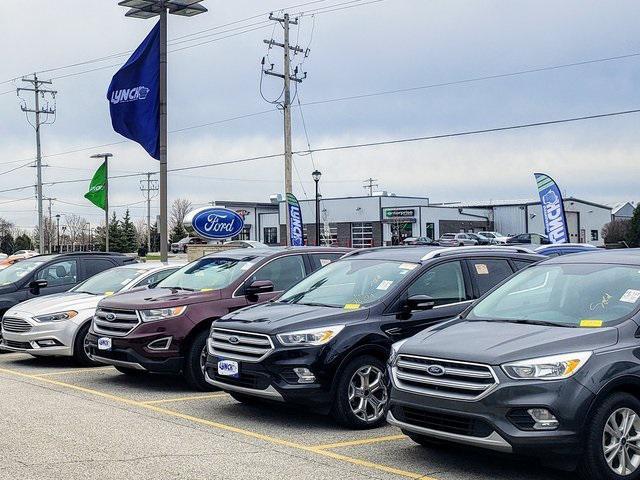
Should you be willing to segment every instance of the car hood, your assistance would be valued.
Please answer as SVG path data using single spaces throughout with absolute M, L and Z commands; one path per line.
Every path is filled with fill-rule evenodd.
M 469 321 L 458 319 L 428 329 L 411 338 L 402 345 L 400 353 L 497 365 L 502 363 L 564 353 L 594 350 L 616 344 L 618 340 L 618 328 L 572 328 L 485 321 Z
M 368 309 L 346 310 L 341 308 L 295 304 L 290 304 L 271 302 L 245 308 L 227 315 L 213 324 L 217 327 L 242 330 L 260 333 L 273 334 L 303 329 L 323 327 L 338 324 L 348 324 L 362 321 L 368 317 Z
M 205 292 L 163 288 L 153 288 L 151 289 L 135 290 L 104 298 L 100 303 L 100 307 L 107 308 L 134 309 L 167 308 L 177 306 L 188 305 L 203 302 L 219 300 L 221 297 L 221 291 L 215 290 Z
M 18 288 L 16 283 L 11 283 L 4 285 L 0 286 L 0 295 L 7 294 L 15 292 Z
M 99 301 L 104 297 L 101 295 L 93 295 L 85 293 L 65 292 L 64 293 L 54 294 L 25 301 L 6 311 L 8 315 L 19 313 L 27 316 L 31 316 L 74 310 L 78 311 L 88 309 L 95 309 Z

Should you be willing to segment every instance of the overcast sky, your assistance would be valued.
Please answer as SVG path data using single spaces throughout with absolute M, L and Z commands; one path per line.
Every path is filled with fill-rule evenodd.
M 329 0 L 310 3 L 303 0 L 204 0 L 209 13 L 192 18 L 171 17 L 169 68 L 169 131 L 207 125 L 169 134 L 169 168 L 224 161 L 282 152 L 282 115 L 260 95 L 260 59 L 268 52 L 262 40 L 273 35 L 281 40 L 282 28 L 269 26 L 265 12 L 304 3 L 290 12 L 306 11 L 291 36 L 303 47 L 312 49 L 302 68 L 309 73 L 298 92 L 312 148 L 458 132 L 640 108 L 640 56 L 526 74 L 350 100 L 314 103 L 332 99 L 450 82 L 544 67 L 640 53 L 637 34 L 640 3 L 636 1 L 511 1 L 351 0 Z M 314 166 L 322 171 L 321 191 L 325 197 L 363 195 L 362 180 L 374 177 L 382 189 L 401 195 L 428 196 L 435 201 L 535 198 L 534 170 L 552 175 L 567 194 L 606 203 L 637 199 L 640 114 L 519 130 L 314 154 L 295 157 L 294 190 L 300 199 L 312 195 Z M 0 27 L 1 53 L 0 82 L 34 71 L 42 71 L 124 52 L 135 48 L 155 22 L 126 18 L 115 0 L 24 0 L 3 5 Z M 90 178 L 98 164 L 88 156 L 105 151 L 113 152 L 112 175 L 154 171 L 159 165 L 132 141 L 101 147 L 124 139 L 111 130 L 105 93 L 111 77 L 127 55 L 39 74 L 57 89 L 57 121 L 41 130 L 45 157 L 44 182 Z M 35 157 L 35 133 L 27 122 L 14 91 L 20 81 L 0 84 L 0 215 L 26 228 L 37 223 L 33 190 L 1 191 L 35 184 L 35 169 L 27 167 L 3 174 Z M 169 198 L 186 197 L 196 204 L 228 200 L 268 201 L 269 195 L 283 190 L 283 160 L 278 158 L 169 174 Z M 45 186 L 45 195 L 68 203 L 54 202 L 53 213 L 78 213 L 97 224 L 103 215 L 83 198 L 89 182 Z M 112 180 L 110 204 L 131 206 L 132 217 L 146 214 L 138 177 Z M 294 150 L 308 148 L 296 98 L 293 114 Z M 275 77 L 265 77 L 262 91 L 269 100 L 278 96 L 282 86 Z M 276 70 L 282 67 L 278 48 L 269 53 Z M 255 113 L 261 114 L 234 120 L 228 119 Z

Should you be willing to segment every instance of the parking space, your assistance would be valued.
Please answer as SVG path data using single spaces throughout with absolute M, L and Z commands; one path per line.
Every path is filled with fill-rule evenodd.
M 64 360 L 49 359 L 39 360 L 20 354 L 0 354 L 0 424 L 3 434 L 0 439 L 3 460 L 0 464 L 0 478 L 137 478 L 205 478 L 244 479 L 248 478 L 381 479 L 493 479 L 552 480 L 571 478 L 566 474 L 541 467 L 537 462 L 460 447 L 422 448 L 391 427 L 365 431 L 346 431 L 326 417 L 283 405 L 243 405 L 221 392 L 202 393 L 191 390 L 179 378 L 158 376 L 128 377 L 109 367 L 81 369 Z

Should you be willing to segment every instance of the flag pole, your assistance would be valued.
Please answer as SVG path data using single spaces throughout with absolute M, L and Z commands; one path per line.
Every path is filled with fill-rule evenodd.
M 159 186 L 160 194 L 160 261 L 164 263 L 168 262 L 168 217 L 167 186 L 167 14 L 166 5 L 163 5 L 160 14 L 160 113 L 160 125 L 159 142 L 160 164 Z
M 105 251 L 108 252 L 109 250 L 109 206 L 108 199 L 109 201 L 108 180 L 108 159 L 113 156 L 111 153 L 102 153 L 93 155 L 89 158 L 104 158 L 105 176 L 104 186 L 105 198 L 104 206 L 105 214 Z

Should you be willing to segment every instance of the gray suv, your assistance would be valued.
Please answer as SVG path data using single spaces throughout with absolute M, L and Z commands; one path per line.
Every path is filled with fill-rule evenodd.
M 407 340 L 394 344 L 388 364 L 392 387 L 388 422 L 399 427 L 412 439 L 425 446 L 440 442 L 450 442 L 559 461 L 562 466 L 577 467 L 585 479 L 640 479 L 640 257 L 635 250 L 617 250 L 558 257 L 526 268 L 489 292 L 459 317 L 426 330 Z

